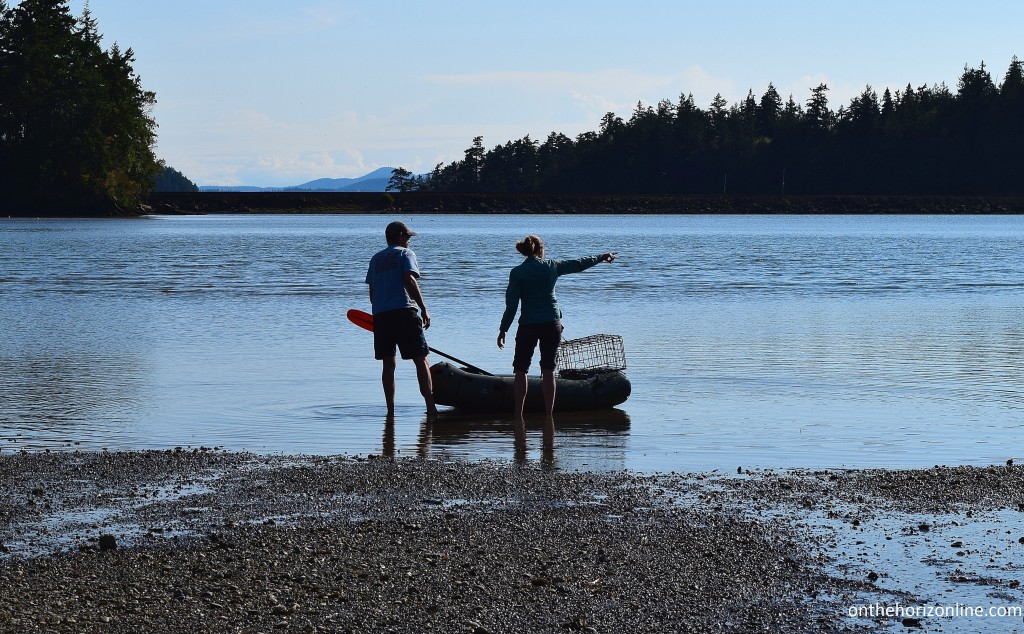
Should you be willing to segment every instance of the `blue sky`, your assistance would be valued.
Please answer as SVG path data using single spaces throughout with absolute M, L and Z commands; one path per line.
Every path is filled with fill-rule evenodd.
M 752 89 L 758 99 L 771 81 L 785 98 L 805 103 L 813 87 L 826 82 L 833 111 L 870 85 L 878 91 L 945 82 L 953 91 L 965 64 L 977 67 L 983 60 L 999 84 L 1014 54 L 1024 59 L 1024 2 L 1012 1 L 743 1 L 638 0 L 611 2 L 444 0 L 419 1 L 271 0 L 90 0 L 105 46 L 133 47 L 144 87 L 157 93 L 158 155 L 201 185 L 292 185 L 323 177 L 357 177 L 382 166 L 403 166 L 418 174 L 461 157 L 475 136 L 483 135 L 486 148 L 528 135 L 542 142 L 552 130 L 572 136 L 598 128 L 601 115 L 611 111 L 627 119 L 638 101 L 648 104 L 690 93 L 704 110 L 718 92 L 732 105 Z M 69 7 L 79 16 L 84 0 L 73 0 Z

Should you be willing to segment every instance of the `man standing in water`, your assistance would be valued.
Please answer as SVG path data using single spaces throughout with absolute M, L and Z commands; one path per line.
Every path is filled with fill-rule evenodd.
M 388 246 L 371 257 L 366 277 L 374 320 L 374 342 L 375 358 L 383 362 L 382 383 L 389 418 L 394 417 L 396 346 L 404 359 L 412 359 L 416 367 L 420 391 L 425 401 L 428 419 L 433 420 L 438 416 L 432 393 L 432 383 L 427 355 L 429 351 L 424 332 L 430 325 L 430 318 L 418 282 L 420 275 L 416 255 L 409 247 L 409 239 L 417 234 L 401 221 L 394 221 L 387 225 L 385 235 Z

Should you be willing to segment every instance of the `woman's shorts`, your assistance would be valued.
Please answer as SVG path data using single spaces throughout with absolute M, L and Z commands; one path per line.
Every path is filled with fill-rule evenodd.
M 528 372 L 536 345 L 540 343 L 540 369 L 554 370 L 556 363 L 556 357 L 561 338 L 563 327 L 560 322 L 556 321 L 538 324 L 519 325 L 517 329 L 515 352 L 513 363 L 514 371 Z
M 384 312 L 374 315 L 374 342 L 375 358 L 381 360 L 394 357 L 396 353 L 396 345 L 403 359 L 410 359 L 426 356 L 429 351 L 425 337 L 422 321 L 416 309 L 412 308 L 405 308 Z

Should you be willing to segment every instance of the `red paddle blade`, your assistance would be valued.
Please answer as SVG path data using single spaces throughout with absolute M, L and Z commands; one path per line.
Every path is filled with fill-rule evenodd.
M 360 327 L 371 332 L 374 330 L 373 316 L 366 312 L 354 309 L 347 310 L 347 317 L 351 322 Z

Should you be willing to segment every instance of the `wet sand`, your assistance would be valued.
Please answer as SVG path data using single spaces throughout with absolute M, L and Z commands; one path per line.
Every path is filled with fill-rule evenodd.
M 266 456 L 197 449 L 164 452 L 2 453 L 0 461 L 0 632 L 45 632 L 678 632 L 1008 631 L 1023 624 L 1020 617 L 984 618 L 850 615 L 851 606 L 969 603 L 1003 607 L 1024 606 L 1024 467 L 942 468 L 914 471 L 750 472 L 658 475 L 571 473 L 527 465 L 382 458 Z

